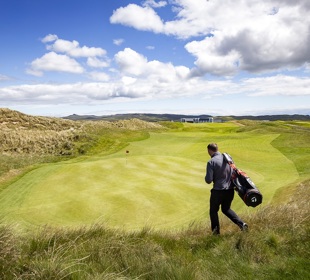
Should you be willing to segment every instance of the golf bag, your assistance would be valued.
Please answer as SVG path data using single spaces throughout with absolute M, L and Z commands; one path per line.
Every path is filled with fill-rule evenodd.
M 260 204 L 262 203 L 262 195 L 253 182 L 247 175 L 245 172 L 237 168 L 234 163 L 230 155 L 226 153 L 223 153 L 224 158 L 226 161 L 231 167 L 233 169 L 232 180 L 233 183 L 236 191 L 240 197 L 244 202 L 247 206 L 255 207 Z

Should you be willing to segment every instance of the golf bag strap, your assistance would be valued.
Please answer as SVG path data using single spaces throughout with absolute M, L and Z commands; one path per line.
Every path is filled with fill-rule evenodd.
M 235 172 L 233 172 L 231 180 L 235 180 L 237 177 L 237 175 L 241 175 L 245 177 L 248 177 L 248 175 L 243 171 L 237 168 L 232 159 L 230 155 L 226 153 L 223 153 L 224 158 L 226 161 L 230 166 L 233 170 Z M 228 159 L 229 157 L 230 159 L 230 160 Z

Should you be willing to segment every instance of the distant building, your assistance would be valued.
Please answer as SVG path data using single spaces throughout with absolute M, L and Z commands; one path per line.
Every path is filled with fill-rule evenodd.
M 192 123 L 208 123 L 206 122 L 210 123 L 214 122 L 214 121 L 213 117 L 203 118 L 195 117 L 197 118 L 181 118 L 181 122 Z

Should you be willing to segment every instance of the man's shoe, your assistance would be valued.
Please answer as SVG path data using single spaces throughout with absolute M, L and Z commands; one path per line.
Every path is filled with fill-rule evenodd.
M 248 225 L 246 223 L 243 223 L 242 227 L 241 225 L 241 231 L 248 231 Z
M 218 227 L 215 227 L 212 232 L 212 235 L 220 235 L 220 232 Z

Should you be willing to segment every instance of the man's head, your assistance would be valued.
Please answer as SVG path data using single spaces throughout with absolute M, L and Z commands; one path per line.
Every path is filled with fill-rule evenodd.
M 209 155 L 211 156 L 216 152 L 218 151 L 218 147 L 216 143 L 210 143 L 207 147 Z

